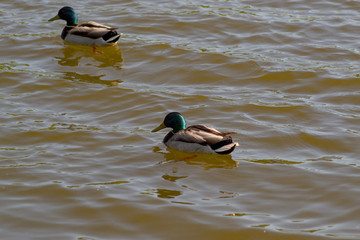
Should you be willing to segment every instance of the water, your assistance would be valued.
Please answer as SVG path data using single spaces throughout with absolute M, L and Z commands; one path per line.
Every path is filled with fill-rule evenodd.
M 339 2 L 330 0 L 312 1 L 200 1 L 89 1 L 84 5 L 82 1 L 15 1 L 1 2 L 1 37 L 0 88 L 1 108 L 0 169 L 1 239 L 278 239 L 360 239 L 359 140 L 360 66 L 358 1 Z M 151 133 L 169 111 L 180 111 L 189 124 L 206 124 L 224 131 L 237 131 L 233 138 L 241 144 L 230 157 L 183 153 L 164 148 L 161 142 L 167 131 Z M 65 44 L 59 37 L 65 22 L 46 22 L 64 5 L 72 5 L 78 13 L 80 22 L 91 20 L 119 28 L 124 34 L 117 47 L 101 48 L 102 54 L 96 55 L 91 48 Z

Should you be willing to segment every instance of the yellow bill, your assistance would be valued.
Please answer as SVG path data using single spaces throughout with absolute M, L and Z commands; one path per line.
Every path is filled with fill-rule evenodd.
M 164 123 L 160 124 L 159 126 L 152 130 L 152 132 L 156 132 L 167 127 L 165 125 Z
M 48 20 L 49 22 L 52 21 L 59 20 L 60 18 L 57 14 L 56 16 Z

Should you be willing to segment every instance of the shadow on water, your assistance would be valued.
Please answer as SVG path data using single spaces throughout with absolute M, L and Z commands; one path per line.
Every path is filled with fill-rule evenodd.
M 232 159 L 232 155 L 219 155 L 211 154 L 191 153 L 187 153 L 168 148 L 166 149 L 170 152 L 162 152 L 158 146 L 153 147 L 153 152 L 162 154 L 165 160 L 158 163 L 162 164 L 182 161 L 190 165 L 197 165 L 201 166 L 206 170 L 214 168 L 218 168 L 231 169 L 238 166 L 238 162 Z
M 63 56 L 55 57 L 58 61 L 59 65 L 64 66 L 79 66 L 79 63 L 82 58 L 92 58 L 96 62 L 101 63 L 96 67 L 103 68 L 108 67 L 112 67 L 120 70 L 124 63 L 124 59 L 122 58 L 122 54 L 121 50 L 118 46 L 106 47 L 96 47 L 99 53 L 95 53 L 91 47 L 78 45 L 73 45 L 65 44 L 62 50 L 61 49 Z

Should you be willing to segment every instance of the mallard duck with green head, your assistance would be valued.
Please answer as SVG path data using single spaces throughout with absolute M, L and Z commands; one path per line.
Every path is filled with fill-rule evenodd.
M 212 153 L 221 154 L 230 154 L 235 148 L 239 144 L 236 142 L 234 142 L 229 134 L 235 134 L 235 132 L 221 132 L 211 127 L 202 125 L 194 125 L 187 127 L 186 126 L 185 120 L 181 114 L 177 112 L 170 112 L 165 118 L 162 124 L 161 124 L 156 128 L 151 131 L 156 132 L 162 129 L 167 128 L 172 128 L 172 130 L 167 134 L 163 140 L 163 143 L 167 146 L 171 148 L 186 152 Z
M 47 21 L 52 21 L 61 19 L 66 21 L 66 25 L 61 34 L 61 38 L 65 41 L 74 44 L 86 45 L 95 47 L 96 46 L 102 47 L 115 45 L 118 41 L 122 33 L 118 33 L 115 28 L 100 24 L 93 21 L 86 22 L 78 25 L 78 18 L 76 13 L 72 7 L 66 6 L 59 10 L 56 16 Z

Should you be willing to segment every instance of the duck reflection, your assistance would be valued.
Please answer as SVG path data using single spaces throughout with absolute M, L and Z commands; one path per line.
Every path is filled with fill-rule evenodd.
M 174 176 L 166 174 L 162 176 L 163 179 L 168 181 L 175 182 L 180 179 L 182 179 L 187 177 L 189 176 Z
M 179 196 L 183 193 L 182 192 L 177 190 L 163 189 L 148 189 L 141 194 L 147 194 L 151 195 L 155 194 L 160 198 L 174 198 Z
M 231 169 L 238 166 L 238 162 L 232 159 L 231 155 L 219 155 L 211 154 L 191 153 L 187 153 L 168 148 L 167 149 L 168 152 L 162 152 L 162 149 L 157 146 L 153 147 L 153 152 L 159 153 L 163 155 L 165 160 L 158 163 L 161 164 L 172 162 L 184 161 L 186 163 L 190 165 L 197 165 L 201 166 L 206 170 L 214 168 L 218 168 Z
M 250 159 L 252 160 L 247 160 L 245 161 L 252 162 L 262 164 L 281 164 L 290 165 L 297 164 L 301 164 L 302 162 L 293 161 L 281 159 Z
M 112 47 L 100 48 L 101 53 L 94 53 L 91 48 L 84 46 L 65 44 L 62 50 L 63 56 L 55 58 L 58 60 L 59 65 L 64 66 L 79 66 L 79 63 L 82 58 L 91 58 L 100 64 L 97 67 L 103 68 L 104 67 L 113 67 L 118 69 L 122 68 L 124 61 L 122 57 L 121 49 L 117 45 Z
M 159 198 L 174 198 L 181 195 L 182 193 L 182 192 L 177 190 L 161 189 L 156 189 L 156 193 Z
M 90 83 L 103 84 L 110 86 L 115 86 L 122 82 L 123 81 L 117 80 L 102 80 L 101 78 L 105 76 L 104 74 L 96 76 L 94 76 L 87 74 L 81 74 L 74 72 L 64 72 L 64 79 L 70 80 L 73 81 L 77 81 Z

